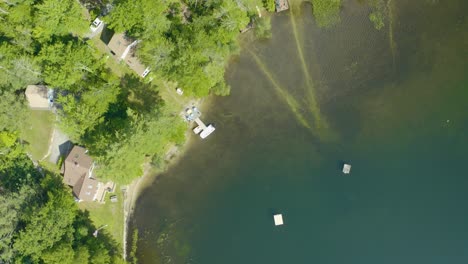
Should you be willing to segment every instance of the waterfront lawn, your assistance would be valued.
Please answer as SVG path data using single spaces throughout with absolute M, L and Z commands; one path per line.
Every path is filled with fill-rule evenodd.
M 31 154 L 34 160 L 39 160 L 43 158 L 43 156 L 47 154 L 49 146 L 50 137 L 52 133 L 54 126 L 54 115 L 52 112 L 43 110 L 30 110 L 29 112 L 28 119 L 23 127 L 21 133 L 21 138 L 27 143 L 26 148 L 27 152 Z
M 105 204 L 100 204 L 96 202 L 84 202 L 78 203 L 78 207 L 82 210 L 85 210 L 89 212 L 89 216 L 96 228 L 106 225 L 108 225 L 99 231 L 100 233 L 103 232 L 108 234 L 114 239 L 117 244 L 121 248 L 123 236 L 123 229 L 124 223 L 123 214 L 123 195 L 122 191 L 117 187 L 115 193 L 106 193 Z M 110 195 L 117 195 L 118 201 L 114 203 L 110 201 Z

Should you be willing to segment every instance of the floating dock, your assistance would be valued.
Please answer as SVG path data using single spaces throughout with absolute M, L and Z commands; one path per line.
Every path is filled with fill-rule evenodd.
M 201 118 L 196 118 L 194 121 L 196 122 L 198 126 L 194 129 L 194 132 L 197 134 L 195 130 L 199 131 L 200 134 L 199 134 L 202 139 L 206 138 L 207 137 L 213 132 L 215 131 L 215 127 L 214 126 L 210 124 L 207 126 L 199 119 Z M 200 132 L 201 130 L 201 134 Z
M 189 108 L 186 109 L 185 114 L 185 119 L 188 123 L 193 121 L 198 125 L 193 130 L 194 133 L 198 135 L 203 139 L 207 137 L 215 131 L 215 127 L 211 124 L 205 125 L 203 121 L 200 119 L 201 113 L 194 105 L 193 107 Z
M 344 170 L 342 170 L 344 174 L 349 174 L 351 169 L 351 165 L 347 164 L 344 164 L 343 169 Z
M 284 224 L 282 214 L 275 214 L 274 216 L 274 220 L 275 226 L 283 225 Z
M 284 11 L 289 9 L 289 5 L 287 0 L 275 0 L 275 8 L 276 12 L 279 12 Z

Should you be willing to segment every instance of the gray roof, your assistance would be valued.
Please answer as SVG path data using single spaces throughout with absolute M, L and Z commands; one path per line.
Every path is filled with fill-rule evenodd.
M 74 146 L 64 162 L 64 175 L 63 182 L 69 186 L 73 187 L 73 192 L 75 196 L 81 200 L 86 201 L 92 201 L 96 193 L 98 182 L 95 178 L 90 177 L 89 172 L 93 165 L 93 161 L 91 157 L 87 154 L 85 149 L 82 147 Z
M 112 37 L 108 44 L 109 49 L 113 52 L 117 60 L 124 60 L 127 65 L 140 76 L 144 77 L 143 74 L 147 68 L 147 67 L 143 65 L 135 54 L 135 49 L 138 41 L 130 39 L 122 33 L 115 33 Z

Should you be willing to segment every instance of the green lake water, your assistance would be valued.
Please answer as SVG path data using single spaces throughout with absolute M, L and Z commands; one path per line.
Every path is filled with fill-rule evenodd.
M 417 264 L 449 264 L 468 263 L 468 0 L 439 1 L 435 0 L 393 1 L 391 23 L 388 15 L 384 29 L 377 31 L 368 18 L 370 7 L 357 1 L 343 1 L 340 24 L 328 29 L 317 28 L 308 3 L 292 15 L 286 11 L 272 17 L 273 36 L 270 40 L 256 41 L 245 35 L 241 55 L 233 59 L 225 78 L 232 87 L 231 96 L 211 98 L 204 109 L 202 119 L 216 125 L 216 132 L 205 140 L 194 138 L 184 156 L 144 190 L 138 200 L 131 225 L 139 231 L 137 256 L 140 263 L 259 264 L 307 263 L 334 264 Z M 278 212 L 283 214 L 285 226 L 274 227 L 272 215 Z M 344 161 L 352 164 L 351 174 L 344 176 L 340 170 Z M 310 106 L 316 101 L 318 111 Z M 321 129 L 314 129 L 320 123 Z

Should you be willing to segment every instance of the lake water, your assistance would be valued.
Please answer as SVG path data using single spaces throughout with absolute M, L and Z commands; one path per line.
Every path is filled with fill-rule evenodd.
M 210 98 L 202 119 L 215 124 L 218 130 L 206 140 L 195 138 L 184 156 L 144 190 L 138 200 L 132 226 L 139 230 L 138 253 L 139 263 L 262 264 L 298 263 L 363 264 L 468 263 L 468 0 L 439 1 L 435 0 L 392 1 L 384 29 L 377 31 L 368 18 L 370 7 L 357 1 L 344 1 L 339 24 L 329 29 L 321 29 L 316 26 L 308 3 L 292 15 L 287 12 L 275 15 L 272 20 L 273 36 L 269 41 L 254 41 L 243 35 L 243 51 L 231 64 L 226 77 L 232 88 L 230 97 Z M 274 227 L 272 215 L 278 212 L 283 214 L 285 226 Z M 352 164 L 351 174 L 345 176 L 340 170 L 344 161 Z

